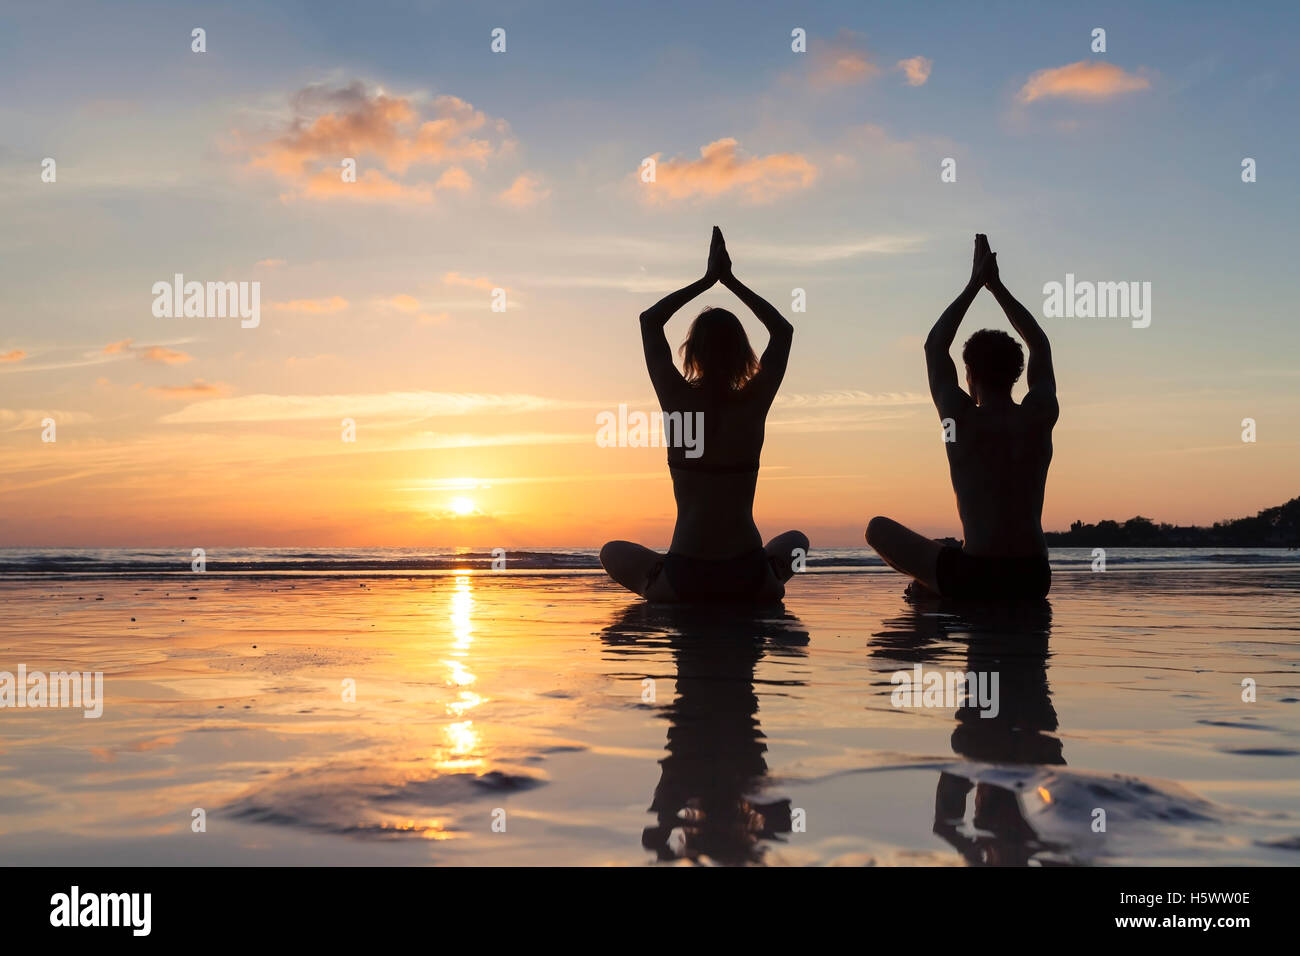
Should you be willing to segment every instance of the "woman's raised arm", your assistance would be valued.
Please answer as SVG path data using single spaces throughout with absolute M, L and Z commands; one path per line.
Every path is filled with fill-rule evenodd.
M 671 349 L 663 329 L 673 315 L 684 305 L 712 287 L 718 279 L 706 273 L 704 277 L 664 297 L 640 315 L 640 320 L 645 360 L 652 383 L 661 400 L 670 386 L 685 383 L 673 362 Z
M 760 360 L 760 368 L 752 384 L 774 397 L 786 371 L 793 335 L 793 326 L 774 306 L 739 280 L 732 271 L 732 266 L 721 231 L 715 225 L 710 256 L 710 272 L 717 274 L 717 280 L 739 298 L 763 324 L 769 335 L 769 341 Z

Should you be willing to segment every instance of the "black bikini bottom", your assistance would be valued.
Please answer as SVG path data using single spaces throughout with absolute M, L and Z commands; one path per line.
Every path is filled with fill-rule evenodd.
M 943 597 L 974 600 L 1023 600 L 1040 599 L 1049 592 L 1051 581 L 1050 567 L 1046 556 L 983 556 L 971 555 L 956 547 L 946 546 L 939 552 L 937 567 L 936 582 Z
M 761 596 L 770 566 L 768 557 L 762 547 L 732 558 L 716 560 L 695 558 L 669 552 L 666 556 L 661 568 L 678 599 L 683 602 L 755 600 Z

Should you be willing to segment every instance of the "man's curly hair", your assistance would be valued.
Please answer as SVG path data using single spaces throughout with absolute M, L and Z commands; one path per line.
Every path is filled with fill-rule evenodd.
M 971 335 L 964 345 L 962 355 L 964 361 L 971 371 L 973 378 L 989 388 L 1009 390 L 1019 378 L 1024 368 L 1024 352 L 1019 342 L 1003 330 L 983 329 Z

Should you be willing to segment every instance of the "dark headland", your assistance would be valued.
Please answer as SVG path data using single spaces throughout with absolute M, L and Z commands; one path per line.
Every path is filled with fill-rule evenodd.
M 1054 547 L 1085 547 L 1186 548 L 1217 547 L 1239 548 L 1300 547 L 1300 496 L 1282 505 L 1266 509 L 1254 516 L 1220 521 L 1209 527 L 1171 525 L 1137 515 L 1124 521 L 1106 520 L 1093 524 L 1074 521 L 1067 532 L 1046 532 L 1047 545 Z

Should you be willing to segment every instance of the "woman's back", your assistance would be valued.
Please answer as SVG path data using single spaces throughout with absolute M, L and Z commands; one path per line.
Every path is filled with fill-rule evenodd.
M 753 503 L 767 415 L 786 370 L 793 329 L 775 309 L 733 280 L 731 286 L 743 291 L 769 331 L 770 340 L 761 361 L 755 358 L 738 319 L 725 309 L 707 309 L 698 316 L 682 349 L 687 375 L 680 373 L 672 361 L 658 316 L 641 322 L 647 364 L 666 422 L 689 421 L 702 425 L 702 442 L 669 441 L 668 457 L 678 515 L 669 552 L 709 559 L 733 557 L 761 547 L 761 538 L 753 519 Z
M 753 519 L 753 505 L 765 428 L 766 413 L 770 404 L 745 388 L 733 393 L 711 393 L 702 388 L 688 386 L 678 409 L 664 408 L 666 418 L 673 410 L 695 415 L 703 428 L 693 448 L 669 445 L 668 460 L 677 507 L 677 517 L 670 551 L 701 558 L 726 558 L 761 547 L 761 537 Z

